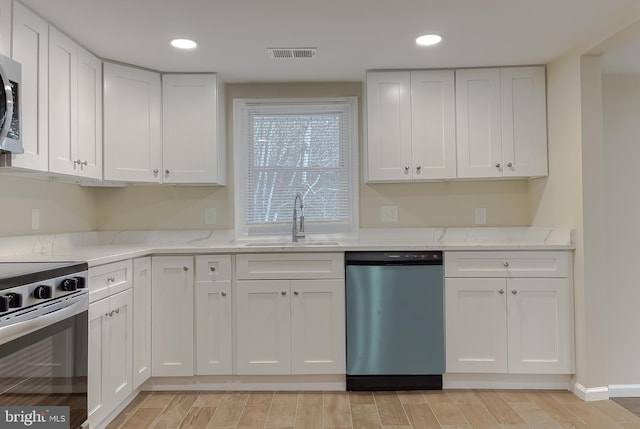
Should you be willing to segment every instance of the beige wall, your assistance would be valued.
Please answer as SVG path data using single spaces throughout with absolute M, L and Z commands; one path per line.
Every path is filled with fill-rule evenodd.
M 228 164 L 228 186 L 224 188 L 216 187 L 175 187 L 145 186 L 96 190 L 98 228 L 102 230 L 125 229 L 200 229 L 208 227 L 204 224 L 204 207 L 213 207 L 217 209 L 218 221 L 216 228 L 232 229 L 234 225 L 233 216 L 233 98 L 276 98 L 357 96 L 360 101 L 358 108 L 361 118 L 363 113 L 362 100 L 362 83 L 358 82 L 334 83 L 277 83 L 231 84 L 226 85 Z M 528 181 L 498 181 L 400 184 L 360 184 L 360 227 L 411 227 L 474 226 L 475 207 L 487 208 L 487 226 L 528 226 L 530 221 Z M 398 205 L 399 220 L 397 224 L 381 223 L 380 212 L 382 205 Z M 360 128 L 360 148 L 363 133 Z
M 0 236 L 8 236 L 88 231 L 97 229 L 96 205 L 93 190 L 75 185 L 52 182 L 51 181 L 0 175 L 0 200 L 2 204 L 2 222 L 0 222 Z M 31 209 L 40 209 L 40 230 L 31 230 Z
M 606 178 L 605 183 L 607 212 L 603 225 L 606 229 L 607 242 L 606 247 L 607 262 L 606 281 L 609 303 L 609 366 L 610 384 L 616 385 L 623 384 L 640 385 L 640 341 L 634 340 L 633 336 L 640 324 L 640 313 L 637 306 L 640 301 L 640 285 L 638 281 L 638 243 L 640 243 L 640 228 L 637 223 L 640 218 L 640 197 L 638 196 L 640 148 L 638 141 L 640 131 L 640 75 L 605 75 L 603 81 L 605 153 L 604 162 L 606 169 Z

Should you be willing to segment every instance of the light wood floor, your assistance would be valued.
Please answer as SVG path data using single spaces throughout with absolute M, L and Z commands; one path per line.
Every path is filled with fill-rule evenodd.
M 182 428 L 197 429 L 230 428 L 310 428 L 399 429 L 422 428 L 497 428 L 501 429 L 532 428 L 575 428 L 579 429 L 640 428 L 640 418 L 613 401 L 584 402 L 569 392 L 557 391 L 493 391 L 450 390 L 446 391 L 402 392 L 253 392 L 199 392 L 141 393 L 106 429 Z

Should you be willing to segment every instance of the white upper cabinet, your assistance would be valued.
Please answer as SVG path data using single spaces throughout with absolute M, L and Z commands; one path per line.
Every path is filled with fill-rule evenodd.
M 11 17 L 12 4 L 12 0 L 0 0 L 0 54 L 10 57 L 11 55 L 11 26 L 12 22 Z
M 16 167 L 42 171 L 48 171 L 49 156 L 48 129 L 48 57 L 49 44 L 48 40 L 49 26 L 44 20 L 16 1 L 13 9 L 13 58 L 22 65 L 22 142 L 25 153 L 12 155 L 12 165 Z
M 515 67 L 496 69 L 468 69 L 456 71 L 456 101 L 458 178 L 469 178 L 530 177 L 547 175 L 546 101 L 545 90 L 545 67 Z
M 104 179 L 116 181 L 149 182 L 160 182 L 162 178 L 160 172 L 162 168 L 161 121 L 161 87 L 160 74 L 132 67 L 108 63 L 104 63 Z
M 51 172 L 97 179 L 102 179 L 102 62 L 55 28 L 50 27 L 49 34 L 49 157 L 49 168 Z
M 427 71 L 415 71 L 371 72 L 367 74 L 367 165 L 368 181 L 380 182 L 434 180 L 456 178 L 455 155 L 455 125 L 454 70 L 429 70 Z
M 166 74 L 162 76 L 163 126 L 163 183 L 189 183 L 226 184 L 226 144 L 224 132 L 224 98 L 216 74 Z

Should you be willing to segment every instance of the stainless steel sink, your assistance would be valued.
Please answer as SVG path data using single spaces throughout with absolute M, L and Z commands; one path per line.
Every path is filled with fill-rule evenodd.
M 257 242 L 251 242 L 247 243 L 242 247 L 301 247 L 324 246 L 336 246 L 340 243 L 336 241 L 301 241 L 297 242 L 285 241 L 276 242 L 266 241 L 259 241 Z

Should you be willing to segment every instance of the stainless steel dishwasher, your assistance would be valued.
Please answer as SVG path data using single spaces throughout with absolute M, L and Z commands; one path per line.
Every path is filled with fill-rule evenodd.
M 346 390 L 408 390 L 412 389 L 429 390 L 442 389 L 442 375 L 445 370 L 443 255 L 441 251 L 396 252 L 345 252 L 346 287 L 347 361 Z

